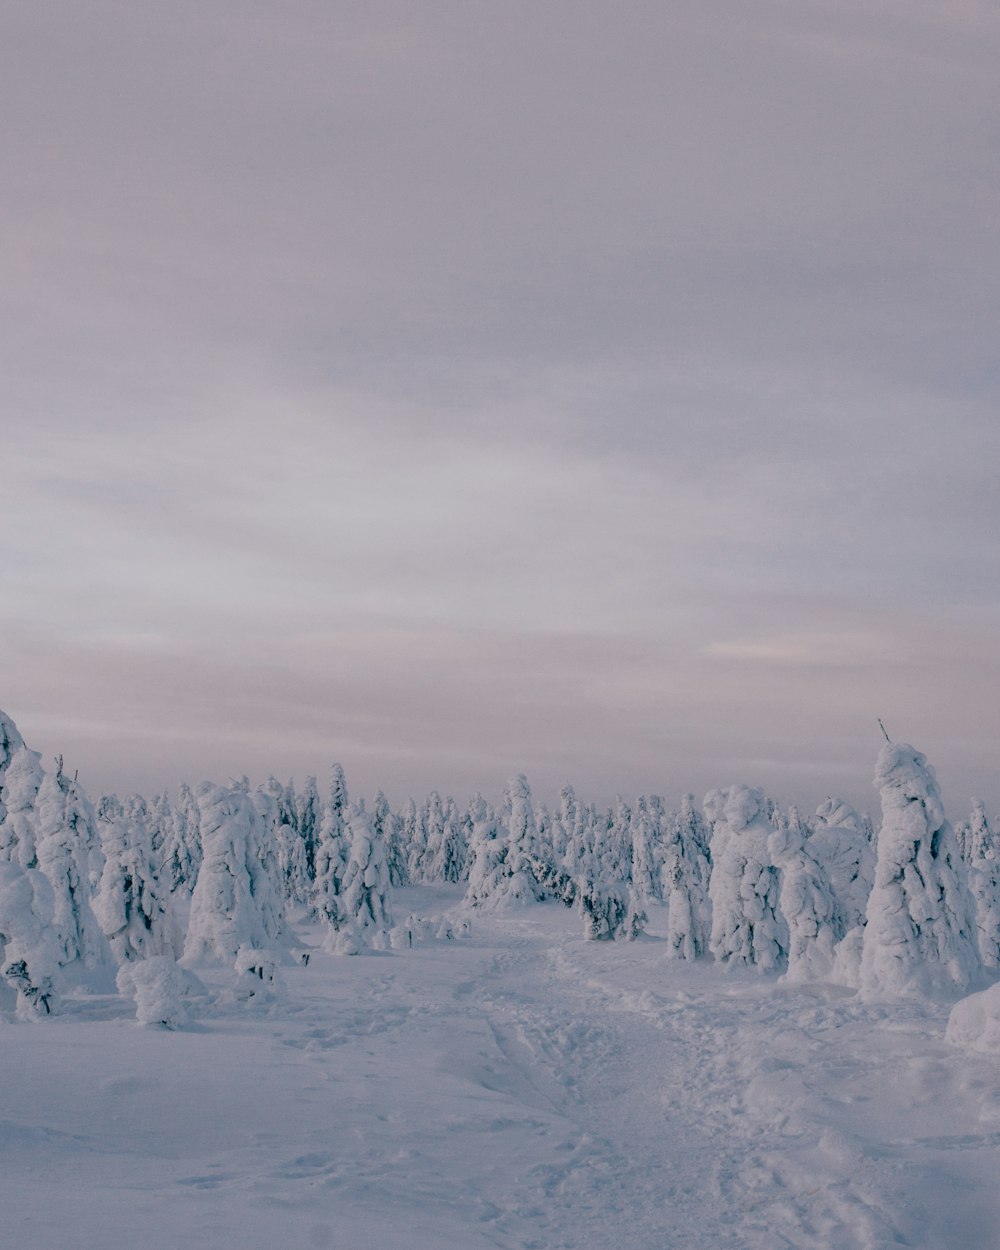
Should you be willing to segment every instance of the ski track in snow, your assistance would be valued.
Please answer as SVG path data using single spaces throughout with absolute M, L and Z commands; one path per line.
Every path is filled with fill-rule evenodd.
M 472 939 L 350 959 L 316 955 L 310 968 L 290 970 L 288 999 L 271 1007 L 222 1010 L 175 1034 L 138 1029 L 117 998 L 77 1000 L 66 1016 L 36 1025 L 3 1025 L 7 1076 L 0 1125 L 6 1244 L 22 1250 L 195 1247 L 380 1247 L 384 1250 L 596 1250 L 607 1246 L 631 1250 L 873 1250 L 904 1246 L 933 1250 L 994 1250 L 1000 1242 L 1000 1068 L 994 1058 L 957 1053 L 942 1041 L 948 1006 L 875 1007 L 837 990 L 787 987 L 753 974 L 669 962 L 657 938 L 630 944 L 584 943 L 577 918 L 556 905 L 499 917 L 474 917 Z M 454 890 L 412 890 L 396 908 L 454 905 Z

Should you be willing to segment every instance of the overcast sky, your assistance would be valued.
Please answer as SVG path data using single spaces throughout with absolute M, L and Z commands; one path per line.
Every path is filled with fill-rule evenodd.
M 832 792 L 871 808 L 878 717 L 935 762 L 951 816 L 964 817 L 972 793 L 1000 808 L 1000 11 L 994 3 L 531 0 L 51 2 L 0 2 L 0 378 L 0 704 L 47 759 L 60 750 L 90 790 L 154 790 L 184 778 L 320 774 L 338 758 L 354 792 L 492 794 L 522 769 L 544 797 L 568 779 L 587 797 L 696 791 L 740 779 L 811 807 Z

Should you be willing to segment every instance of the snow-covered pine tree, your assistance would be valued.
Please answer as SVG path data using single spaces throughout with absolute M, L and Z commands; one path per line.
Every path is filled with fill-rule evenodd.
M 419 860 L 422 853 L 421 835 L 422 829 L 420 815 L 415 802 L 412 798 L 408 798 L 403 805 L 401 816 L 401 850 L 405 857 L 405 862 L 399 865 L 400 883 L 413 884 L 417 881 L 412 875 L 412 871 L 419 868 Z
M 201 815 L 200 830 L 203 858 L 191 902 L 190 918 L 183 958 L 186 965 L 212 964 L 233 965 L 241 945 L 263 950 L 273 948 L 281 939 L 283 916 L 275 861 L 269 849 L 264 846 L 261 822 L 244 785 L 225 788 L 206 782 L 198 787 L 197 796 Z
M 641 795 L 633 809 L 629 833 L 631 845 L 631 882 L 633 892 L 638 900 L 644 901 L 662 898 L 661 871 L 661 832 L 657 818 L 658 809 L 653 809 L 645 797 Z
M 348 805 L 348 793 L 343 769 L 338 762 L 331 767 L 330 796 L 324 810 L 317 838 L 313 897 L 315 906 L 322 919 L 335 930 L 340 927 L 340 911 L 338 898 L 349 851 L 346 834 L 346 820 Z
M 578 896 L 577 905 L 584 920 L 584 936 L 586 940 L 614 940 L 622 936 L 629 936 L 626 926 L 629 914 L 629 890 L 623 882 L 613 883 L 589 880 L 582 883 Z
M 423 824 L 425 832 L 425 845 L 419 868 L 421 879 L 428 882 L 440 882 L 446 880 L 445 874 L 449 853 L 445 843 L 445 807 L 439 792 L 432 789 L 423 808 Z
M 183 782 L 178 789 L 175 802 L 170 805 L 169 820 L 165 828 L 161 848 L 160 874 L 161 880 L 170 894 L 190 897 L 194 889 L 201 861 L 200 824 L 200 812 L 196 798 L 188 785 Z
M 787 950 L 787 928 L 779 910 L 779 875 L 770 858 L 768 842 L 772 829 L 770 817 L 773 807 L 763 791 L 743 785 L 735 785 L 710 792 L 702 805 L 712 828 L 711 841 L 712 871 L 709 889 L 712 907 L 711 951 L 718 962 L 750 965 L 763 973 L 781 969 Z
M 90 867 L 101 858 L 93 849 L 97 843 L 95 812 L 78 781 L 67 776 L 59 757 L 56 771 L 45 774 L 37 795 L 36 853 L 38 866 L 48 879 L 53 891 L 53 928 L 57 961 L 75 979 L 96 989 L 103 989 L 111 982 L 113 965 L 111 953 L 91 906 Z
M 808 839 L 807 851 L 822 866 L 835 898 L 836 908 L 833 923 L 837 941 L 855 927 L 864 925 L 868 898 L 874 881 L 875 855 L 872 843 L 870 822 L 842 799 L 829 798 L 817 809 L 815 827 Z
M 101 801 L 98 820 L 104 864 L 101 880 L 93 901 L 94 912 L 118 964 L 174 952 L 175 941 L 170 912 L 154 869 L 151 829 L 146 803 L 139 795 L 133 795 L 122 804 L 113 795 Z
M 6 767 L 3 787 L 0 793 L 0 803 L 6 812 L 0 825 L 0 859 L 16 862 L 23 868 L 37 867 L 36 841 L 37 833 L 36 799 L 44 776 L 40 755 L 26 747 L 19 747 Z
M 316 777 L 308 776 L 304 790 L 300 795 L 296 796 L 296 824 L 303 843 L 306 865 L 306 874 L 310 883 L 314 882 L 316 877 L 316 868 L 317 846 L 322 818 L 322 807 Z
M 981 801 L 973 799 L 973 810 L 967 826 L 968 831 L 966 851 L 968 882 L 975 906 L 978 947 L 983 964 L 990 968 L 1000 967 L 1000 841 L 991 826 Z
M 350 852 L 343 880 L 340 899 L 341 923 L 359 945 L 387 945 L 387 935 L 392 926 L 391 888 L 384 842 L 376 832 L 372 821 L 362 802 L 350 810 L 347 829 L 350 840 Z
M 385 795 L 379 790 L 376 796 L 373 812 L 373 822 L 385 845 L 390 884 L 394 888 L 399 888 L 408 884 L 407 857 L 403 816 L 393 812 Z
M 788 928 L 788 966 L 785 976 L 788 981 L 808 982 L 829 980 L 833 969 L 835 944 L 838 937 L 834 923 L 837 911 L 837 903 L 822 865 L 810 854 L 806 828 L 794 806 L 787 816 L 775 813 L 775 829 L 768 840 L 771 860 L 781 871 L 780 908 Z
M 563 865 L 575 827 L 578 806 L 574 788 L 567 783 L 560 792 L 559 805 L 553 817 L 551 838 L 554 860 L 557 865 Z
M 473 825 L 469 856 L 468 885 L 464 902 L 474 908 L 488 908 L 502 878 L 508 847 L 500 819 L 481 795 L 475 794 L 470 803 L 470 815 Z
M 298 829 L 298 814 L 294 788 L 291 782 L 284 786 L 272 776 L 264 787 L 276 807 L 275 824 L 276 854 L 284 898 L 294 904 L 304 904 L 308 899 L 310 885 L 308 873 L 305 842 Z
M 51 927 L 54 907 L 54 896 L 47 878 L 39 870 L 23 867 L 16 862 L 0 861 L 0 986 L 5 987 L 6 995 L 0 989 L 0 1003 L 8 995 L 13 999 L 17 1016 L 24 1017 L 49 1014 L 55 1009 L 55 989 L 59 972 L 54 932 Z
M 867 907 L 860 970 L 860 993 L 866 999 L 903 997 L 968 986 L 980 964 L 976 943 L 975 907 L 960 867 L 957 841 L 944 813 L 936 778 L 924 755 L 909 745 L 887 743 L 879 755 L 874 782 L 881 795 L 883 817 L 878 842 L 875 882 Z
M 662 851 L 663 861 L 661 870 L 662 896 L 667 904 L 667 954 L 672 958 L 690 960 L 708 955 L 711 930 L 711 909 L 709 899 L 710 864 L 707 829 L 692 794 L 683 796 L 681 811 L 668 818 Z
M 504 811 L 507 829 L 507 853 L 504 863 L 504 872 L 499 882 L 495 898 L 507 905 L 539 901 L 544 895 L 538 881 L 534 865 L 544 861 L 538 845 L 536 825 L 530 788 L 524 774 L 518 774 L 509 781 L 504 793 Z
M 5 783 L 5 776 L 11 761 L 16 754 L 25 747 L 24 741 L 13 720 L 0 710 L 0 825 L 2 825 L 5 817 L 5 809 L 3 799 L 3 790 Z

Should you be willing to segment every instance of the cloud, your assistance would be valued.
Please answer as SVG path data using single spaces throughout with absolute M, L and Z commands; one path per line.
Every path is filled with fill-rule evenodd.
M 614 788 L 708 787 L 758 761 L 823 790 L 822 763 L 867 789 L 867 731 L 875 704 L 982 789 L 992 783 L 996 719 L 982 674 L 994 670 L 986 625 L 997 611 L 997 267 L 991 134 L 1000 28 L 992 5 L 634 4 L 625 15 L 603 3 L 461 5 L 185 5 L 165 11 L 101 1 L 20 8 L 0 51 L 4 157 L 0 360 L 5 384 L 0 691 L 13 713 L 106 779 L 157 776 L 168 753 L 185 772 L 312 767 L 334 751 L 386 785 L 486 786 L 513 767 Z

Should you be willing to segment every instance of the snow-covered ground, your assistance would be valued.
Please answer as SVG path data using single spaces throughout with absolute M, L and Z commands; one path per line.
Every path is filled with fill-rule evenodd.
M 122 997 L 68 999 L 61 1015 L 38 1024 L 0 1023 L 5 1076 L 0 1108 L 4 1245 L 31 1250 L 323 1247 L 395 1250 L 565 1249 L 682 1250 L 921 1247 L 927 1250 L 994 1250 L 1000 1243 L 1000 1059 L 956 1050 L 944 1042 L 948 1002 L 886 1007 L 829 987 L 790 987 L 756 973 L 666 960 L 663 911 L 652 909 L 649 938 L 632 943 L 584 942 L 579 917 L 554 903 L 499 916 L 473 916 L 471 936 L 352 958 L 316 952 L 309 966 L 284 970 L 287 996 L 269 1004 L 218 1003 L 178 1032 L 139 1027 Z M 396 915 L 457 909 L 463 888 L 427 887 L 397 892 Z M 316 945 L 320 932 L 302 929 L 302 941 Z

